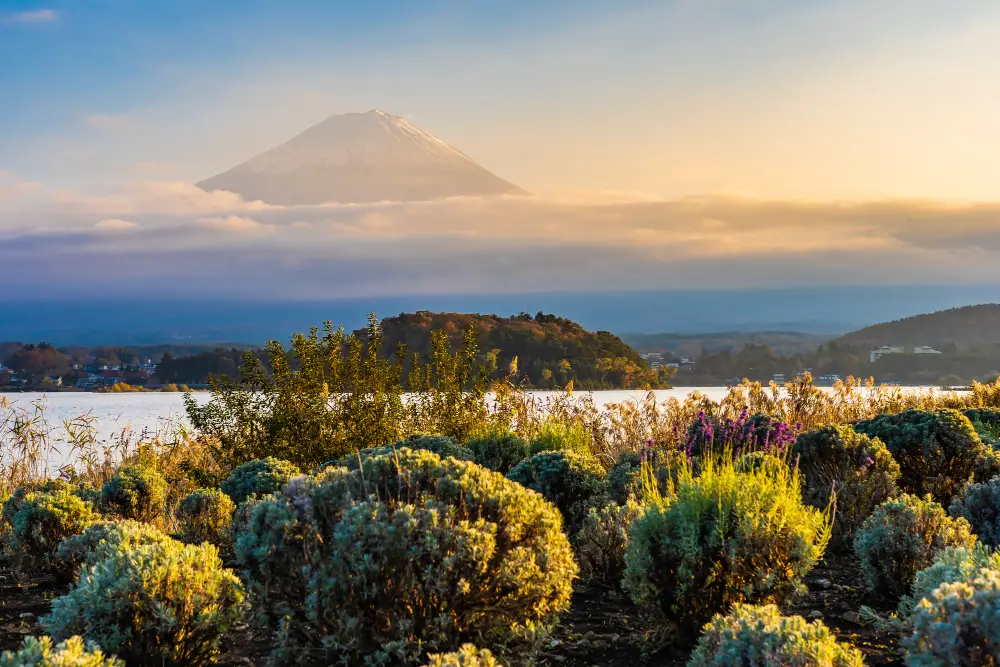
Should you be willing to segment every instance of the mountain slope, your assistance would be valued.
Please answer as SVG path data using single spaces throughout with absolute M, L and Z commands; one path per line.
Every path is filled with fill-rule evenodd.
M 917 346 L 922 345 L 937 346 L 952 344 L 959 348 L 963 348 L 1000 343 L 1000 304 L 983 304 L 956 308 L 910 317 L 866 327 L 836 339 L 837 343 L 857 345 L 861 344 L 873 346 L 890 345 Z
M 492 174 L 459 151 L 400 117 L 377 110 L 331 117 L 288 141 L 225 172 L 198 183 L 204 190 L 224 190 L 237 193 L 247 200 L 259 200 L 278 205 L 320 204 L 329 202 L 352 203 L 383 201 L 422 201 L 458 196 L 525 194 L 520 188 Z

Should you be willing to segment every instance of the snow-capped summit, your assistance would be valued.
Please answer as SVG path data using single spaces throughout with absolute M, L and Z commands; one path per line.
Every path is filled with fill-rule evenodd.
M 343 203 L 430 200 L 453 196 L 488 195 L 523 193 L 521 189 L 489 172 L 467 156 L 438 138 L 416 127 L 403 118 L 376 109 L 368 112 L 333 116 L 284 143 L 197 185 L 206 190 L 224 190 L 238 193 L 246 200 L 261 200 L 273 204 L 288 205 L 339 202 Z

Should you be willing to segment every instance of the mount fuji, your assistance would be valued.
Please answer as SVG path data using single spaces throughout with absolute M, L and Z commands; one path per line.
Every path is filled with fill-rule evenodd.
M 350 203 L 385 201 L 425 201 L 457 196 L 475 196 L 511 194 L 526 194 L 523 190 L 493 174 L 459 151 L 436 137 L 416 127 L 403 118 L 378 110 L 334 116 L 287 141 L 225 172 L 197 183 L 204 190 L 223 190 L 237 193 L 247 200 L 260 200 L 277 205 L 303 205 L 335 202 Z

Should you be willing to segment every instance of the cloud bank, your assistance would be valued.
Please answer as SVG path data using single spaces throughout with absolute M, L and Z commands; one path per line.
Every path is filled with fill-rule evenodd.
M 0 182 L 0 257 L 12 295 L 121 294 L 196 297 L 221 296 L 307 299 L 396 294 L 761 287 L 887 283 L 907 284 L 995 282 L 1000 250 L 1000 202 L 949 202 L 911 199 L 858 202 L 758 199 L 728 195 L 659 200 L 620 193 L 578 192 L 542 197 L 459 198 L 432 202 L 386 202 L 350 205 L 282 206 L 246 201 L 231 192 L 205 192 L 187 183 L 145 180 L 105 194 L 49 189 L 9 175 Z

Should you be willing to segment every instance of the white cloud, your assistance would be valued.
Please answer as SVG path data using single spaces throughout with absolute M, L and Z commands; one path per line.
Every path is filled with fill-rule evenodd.
M 248 235 L 255 236 L 272 234 L 276 231 L 274 227 L 269 225 L 263 225 L 255 220 L 247 217 L 239 216 L 235 216 L 202 218 L 199 222 L 202 226 L 211 229 L 239 235 Z
M 60 12 L 50 9 L 39 9 L 37 10 L 8 14 L 5 22 L 23 24 L 44 23 L 57 21 L 60 17 Z
M 118 132 L 125 131 L 133 127 L 134 123 L 129 116 L 122 114 L 99 114 L 86 115 L 83 122 L 89 127 L 108 132 Z
M 130 221 L 114 218 L 110 218 L 101 220 L 94 225 L 95 229 L 109 231 L 120 231 L 134 229 L 139 226 L 135 223 Z

